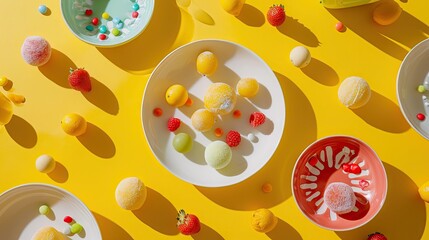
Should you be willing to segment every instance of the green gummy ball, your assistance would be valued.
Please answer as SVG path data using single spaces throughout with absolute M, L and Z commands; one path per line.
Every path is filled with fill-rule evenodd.
M 192 148 L 193 144 L 193 141 L 190 135 L 185 133 L 180 133 L 176 135 L 175 135 L 173 139 L 173 146 L 176 151 L 181 153 L 185 153 L 189 152 Z
M 47 205 L 43 205 L 39 207 L 39 213 L 43 215 L 45 215 L 49 213 L 50 209 Z
M 120 30 L 116 28 L 114 28 L 112 29 L 112 33 L 115 37 L 116 36 L 120 35 Z
M 83 229 L 82 225 L 78 224 L 79 223 L 75 223 L 71 226 L 70 231 L 71 229 L 71 233 L 76 234 L 80 233 Z
M 422 93 L 426 91 L 425 87 L 423 85 L 419 85 L 417 91 L 418 89 L 418 92 Z

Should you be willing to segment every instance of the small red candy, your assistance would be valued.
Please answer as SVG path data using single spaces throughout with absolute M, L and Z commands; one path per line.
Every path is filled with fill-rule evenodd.
M 344 24 L 342 22 L 338 22 L 335 27 L 336 27 L 336 30 L 340 32 L 344 32 L 345 28 Z
M 163 113 L 162 109 L 160 108 L 155 108 L 153 111 L 153 115 L 157 117 L 160 117 Z
M 100 34 L 99 37 L 100 40 L 104 40 L 108 37 L 104 34 Z
M 360 174 L 362 170 L 358 164 L 350 164 L 350 172 L 354 174 Z
M 137 18 L 139 15 L 140 14 L 136 11 L 134 11 L 133 13 L 132 11 L 132 16 L 133 18 Z
M 64 222 L 69 223 L 73 222 L 73 218 L 69 216 L 65 216 L 64 218 Z
M 342 167 L 343 171 L 348 172 L 346 173 L 350 172 L 350 164 L 343 164 Z
M 311 166 L 315 166 L 317 164 L 318 160 L 316 156 L 312 156 L 308 161 Z
M 100 20 L 96 17 L 92 19 L 92 24 L 94 25 L 98 25 L 99 21 Z
M 235 110 L 233 113 L 233 117 L 236 118 L 240 118 L 241 116 L 241 111 L 239 110 Z
M 86 9 L 85 12 L 86 17 L 87 16 L 91 16 L 93 12 L 91 9 Z
M 418 113 L 416 116 L 418 120 L 422 121 L 425 120 L 425 115 L 421 113 Z

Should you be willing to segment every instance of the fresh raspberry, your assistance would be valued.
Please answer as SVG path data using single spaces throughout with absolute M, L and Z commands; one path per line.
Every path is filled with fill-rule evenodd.
M 265 115 L 263 113 L 259 112 L 255 112 L 250 115 L 249 122 L 252 127 L 256 127 L 264 123 L 265 121 Z
M 231 147 L 235 147 L 239 145 L 241 141 L 241 137 L 239 133 L 236 131 L 235 131 L 232 130 L 228 132 L 226 136 L 226 143 Z
M 173 132 L 179 128 L 181 123 L 180 119 L 172 117 L 170 118 L 169 118 L 167 126 L 169 130 L 169 131 Z

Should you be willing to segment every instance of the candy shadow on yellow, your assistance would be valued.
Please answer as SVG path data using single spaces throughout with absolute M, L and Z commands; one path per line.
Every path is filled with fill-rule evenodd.
M 132 236 L 131 236 L 120 226 L 111 220 L 97 213 L 93 212 L 92 212 L 97 222 L 100 229 L 102 235 L 102 239 L 107 240 L 133 240 Z
M 385 162 L 383 162 L 388 178 L 388 189 L 386 201 L 383 207 L 375 218 L 364 226 L 354 230 L 336 233 L 341 239 L 346 240 L 364 239 L 369 234 L 377 231 L 385 234 L 388 239 L 402 239 L 417 240 L 421 238 L 425 229 L 426 219 L 426 210 L 424 201 L 419 196 L 418 191 L 418 187 L 409 176 L 397 168 Z
M 102 158 L 112 158 L 116 152 L 116 148 L 114 143 L 110 137 L 101 129 L 93 124 L 88 122 L 87 124 L 87 128 L 86 132 L 82 135 L 76 137 L 89 151 L 98 156 Z
M 91 77 L 91 81 L 92 89 L 90 92 L 82 92 L 83 96 L 90 102 L 101 109 L 102 110 L 112 115 L 117 115 L 119 111 L 119 104 L 117 99 L 114 93 L 107 87 L 95 78 Z
M 191 235 L 192 238 L 196 240 L 224 240 L 225 238 L 223 237 L 213 229 L 203 223 L 200 223 L 201 227 L 200 232 L 196 233 L 198 234 Z
M 396 133 L 401 133 L 407 131 L 410 127 L 405 118 L 404 118 L 400 109 L 394 102 L 371 89 L 371 97 L 368 103 L 362 107 L 357 109 L 351 110 L 366 122 L 374 127 L 387 132 Z
M 350 30 L 354 32 L 377 48 L 386 53 L 399 60 L 402 60 L 409 51 L 397 43 L 398 42 L 406 47 L 411 48 L 420 42 L 426 39 L 429 35 L 429 27 L 424 23 L 407 12 L 403 10 L 398 20 L 392 24 L 387 26 L 381 26 L 374 22 L 372 18 L 372 12 L 379 2 L 374 3 L 351 8 L 337 9 L 327 9 L 327 11 L 340 21 Z M 385 0 L 389 2 L 393 0 Z
M 58 183 L 64 183 L 68 180 L 69 174 L 67 170 L 64 165 L 63 166 L 60 162 L 56 162 L 55 165 L 55 167 L 53 171 L 47 174 L 51 179 Z
M 337 85 L 339 81 L 339 77 L 335 70 L 331 67 L 323 62 L 315 58 L 312 58 L 310 62 L 306 67 L 302 68 L 301 69 L 302 72 L 309 77 L 314 80 L 321 84 L 328 86 L 333 86 Z
M 290 16 L 286 16 L 286 18 L 285 22 L 281 25 L 276 28 L 283 34 L 307 46 L 312 47 L 317 47 L 321 44 L 320 43 L 316 35 L 309 29 L 306 26 L 299 22 L 299 20 L 294 18 Z
M 12 139 L 21 146 L 25 148 L 32 148 L 36 145 L 38 138 L 37 134 L 35 130 L 32 125 L 22 118 L 16 115 L 13 115 L 9 123 L 5 125 L 5 128 Z
M 258 172 L 254 175 L 242 182 L 229 186 L 217 188 L 210 188 L 195 186 L 201 193 L 214 202 L 226 208 L 237 210 L 255 210 L 261 208 L 269 208 L 283 202 L 291 196 L 291 189 L 290 182 L 292 174 L 292 170 L 296 160 L 304 148 L 309 144 L 315 141 L 317 132 L 314 112 L 309 101 L 303 92 L 290 80 L 282 74 L 275 72 L 283 91 L 285 97 L 286 111 L 286 123 L 279 146 L 268 163 Z M 270 183 L 274 189 L 269 193 L 265 193 L 261 190 L 262 186 L 266 182 Z
M 249 26 L 254 27 L 261 27 L 265 22 L 265 16 L 260 10 L 253 6 L 246 3 L 245 5 L 244 3 L 241 13 L 237 17 L 240 21 Z
M 181 34 L 188 35 L 192 32 L 193 35 L 193 27 L 187 26 L 187 29 L 181 29 L 181 12 L 174 0 L 156 1 L 154 12 L 152 18 L 144 32 L 132 41 L 126 44 L 112 48 L 97 48 L 97 50 L 113 63 L 124 70 L 136 74 L 148 74 L 175 46 L 178 40 L 180 30 L 182 30 Z
M 141 221 L 153 229 L 163 234 L 168 235 L 176 235 L 180 233 L 176 227 L 177 220 L 176 219 L 177 215 L 177 211 L 175 207 L 171 204 L 169 200 L 156 191 L 150 188 L 147 188 L 147 198 L 144 204 L 140 209 L 132 211 L 135 216 Z
M 265 234 L 271 239 L 274 240 L 285 240 L 283 239 L 292 240 L 301 240 L 303 239 L 297 230 L 296 230 L 290 225 L 286 222 L 279 218 L 278 217 L 278 222 L 275 228 L 271 231 Z
M 49 61 L 45 64 L 39 67 L 38 68 L 41 73 L 47 78 L 56 84 L 64 88 L 71 88 L 68 81 L 68 77 L 70 70 L 70 68 L 75 69 L 77 68 L 71 59 L 63 53 L 55 49 L 52 49 L 51 57 Z

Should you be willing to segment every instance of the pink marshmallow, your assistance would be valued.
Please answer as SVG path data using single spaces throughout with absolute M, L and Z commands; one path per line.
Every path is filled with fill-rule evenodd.
M 41 66 L 48 62 L 51 56 L 51 47 L 49 43 L 43 37 L 37 36 L 30 36 L 25 39 L 23 44 L 21 48 L 21 54 L 24 60 L 29 64 L 35 66 Z
M 333 182 L 326 187 L 324 194 L 324 200 L 326 205 L 334 212 L 338 214 L 343 214 L 348 213 L 352 211 L 356 203 L 356 197 L 354 193 L 352 188 L 348 185 L 344 183 L 340 182 Z

